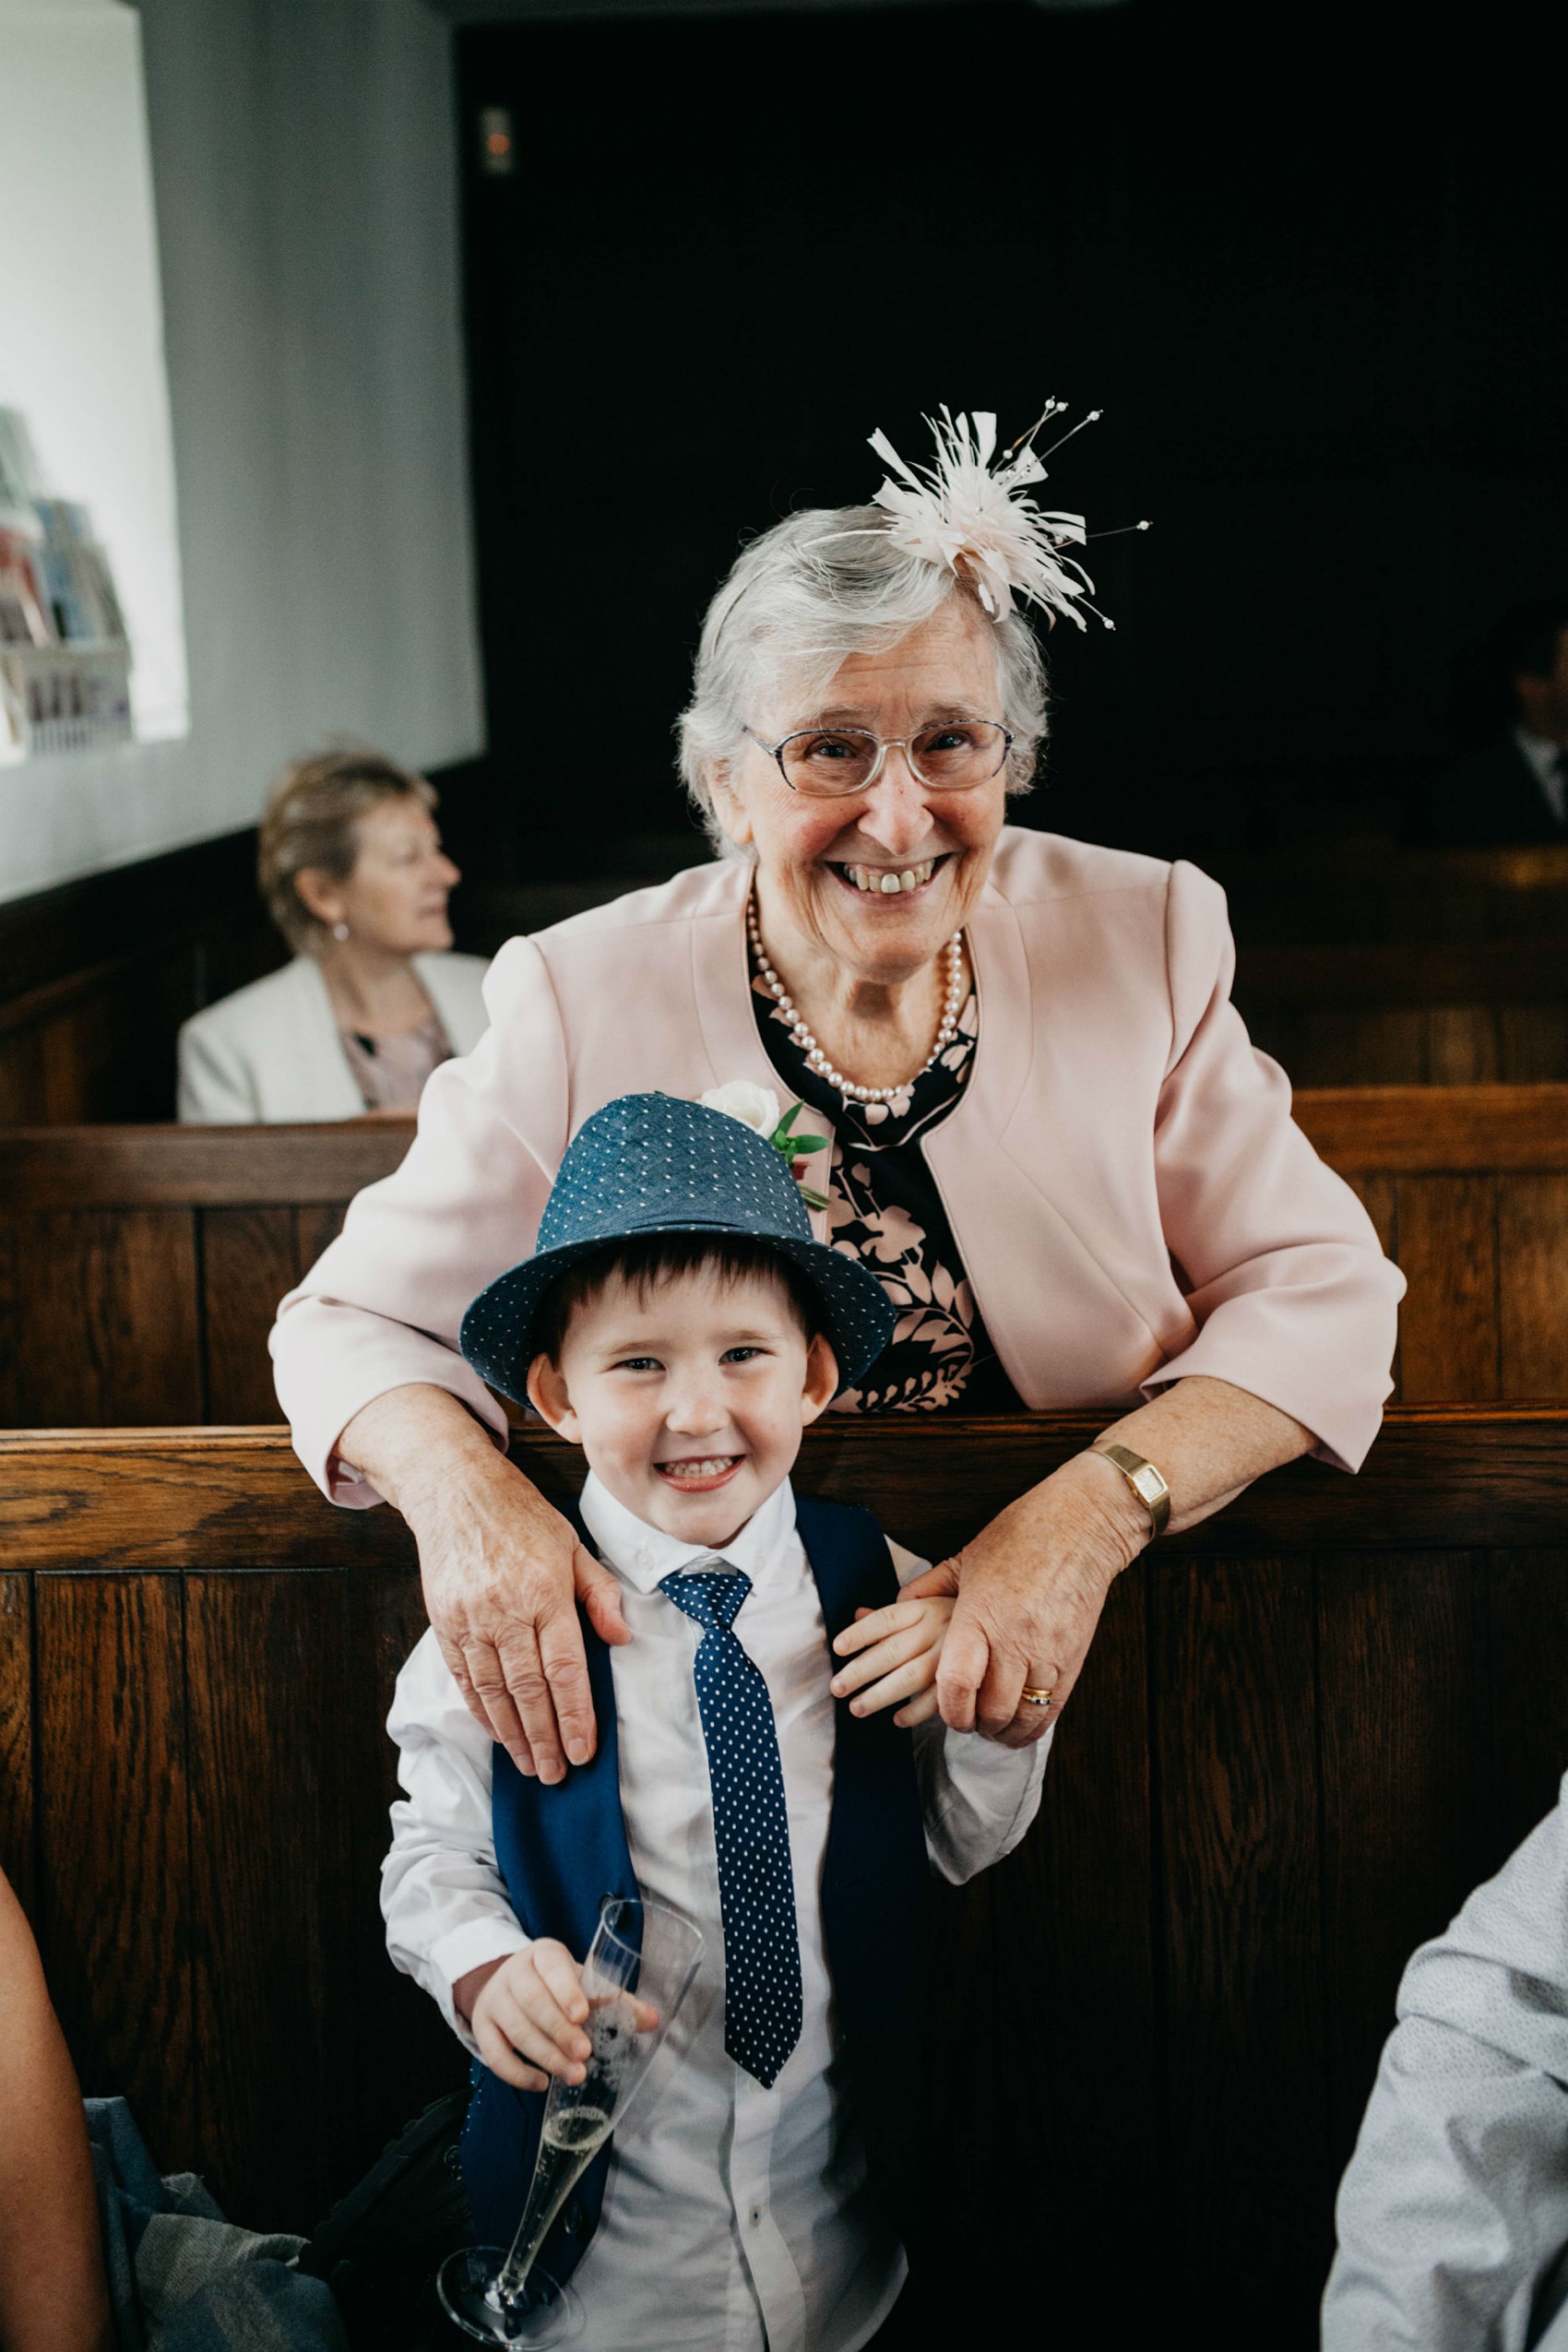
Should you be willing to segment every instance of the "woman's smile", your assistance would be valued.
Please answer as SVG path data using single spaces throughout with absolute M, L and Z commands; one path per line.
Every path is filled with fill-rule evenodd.
M 841 885 L 861 897 L 907 897 L 922 894 L 956 853 L 941 851 L 921 860 L 897 863 L 826 859 L 822 861 Z

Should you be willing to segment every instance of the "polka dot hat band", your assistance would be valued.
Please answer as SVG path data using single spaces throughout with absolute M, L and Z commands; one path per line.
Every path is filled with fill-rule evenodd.
M 614 1241 L 663 1232 L 743 1234 L 770 1241 L 812 1281 L 821 1295 L 842 1390 L 855 1385 L 892 1336 L 896 1314 L 875 1277 L 858 1262 L 814 1241 L 801 1191 L 779 1152 L 740 1120 L 682 1099 L 649 1093 L 620 1097 L 591 1115 L 568 1146 L 541 1219 L 535 1253 L 488 1285 L 466 1310 L 459 1336 L 463 1356 L 490 1384 L 519 1402 L 524 1396 L 534 1315 L 549 1286 L 574 1263 Z

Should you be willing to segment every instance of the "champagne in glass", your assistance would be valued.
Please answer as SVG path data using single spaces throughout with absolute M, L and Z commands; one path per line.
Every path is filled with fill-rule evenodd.
M 582 2308 L 569 2287 L 561 2287 L 537 2265 L 537 2254 L 574 2186 L 624 2115 L 698 1970 L 704 1942 L 699 1931 L 665 1907 L 634 1898 L 607 1898 L 582 1975 L 591 2052 L 580 2085 L 552 2079 L 545 2106 L 540 2146 L 525 2207 L 511 2249 L 469 2248 L 448 2258 L 437 2277 L 438 2291 L 447 2314 L 480 2342 L 532 2347 L 562 2344 L 581 2330 Z

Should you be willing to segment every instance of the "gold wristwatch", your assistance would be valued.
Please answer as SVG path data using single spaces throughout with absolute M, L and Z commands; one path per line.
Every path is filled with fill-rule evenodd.
M 1170 1492 L 1165 1478 L 1155 1466 L 1128 1448 L 1111 1441 L 1099 1442 L 1089 1449 L 1103 1457 L 1120 1473 L 1149 1514 L 1153 1539 L 1165 1533 L 1170 1515 Z

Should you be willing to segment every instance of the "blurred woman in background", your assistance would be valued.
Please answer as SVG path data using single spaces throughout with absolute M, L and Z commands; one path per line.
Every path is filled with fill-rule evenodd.
M 372 750 L 317 754 L 291 764 L 268 800 L 260 826 L 257 879 L 269 911 L 295 955 L 287 966 L 221 1000 L 183 1025 L 179 1041 L 179 1118 L 185 1123 L 223 1123 L 339 1121 L 371 1113 L 412 1114 L 426 1079 L 440 1063 L 470 1051 L 488 1024 L 481 993 L 485 959 L 454 953 L 446 904 L 459 872 L 443 851 L 433 814 L 437 797 L 430 784 Z

